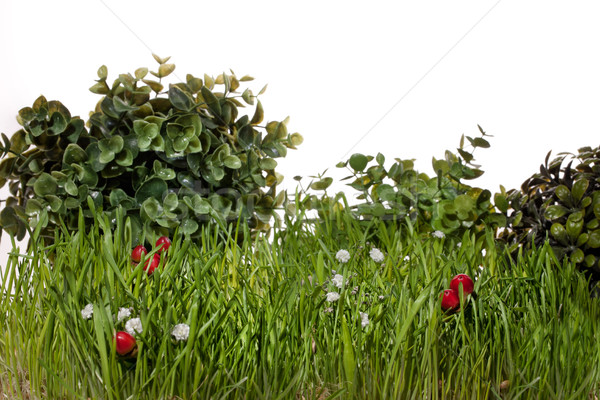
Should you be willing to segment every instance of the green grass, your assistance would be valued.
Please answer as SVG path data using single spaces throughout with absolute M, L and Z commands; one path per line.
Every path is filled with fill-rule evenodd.
M 599 393 L 599 299 L 590 297 L 586 280 L 569 264 L 560 264 L 546 246 L 512 260 L 496 248 L 491 231 L 477 238 L 465 236 L 459 248 L 454 241 L 416 234 L 410 228 L 374 222 L 364 227 L 343 211 L 318 225 L 302 223 L 300 218 L 287 221 L 287 229 L 275 231 L 271 241 L 263 238 L 237 240 L 236 232 L 205 228 L 201 243 L 176 235 L 167 260 L 150 276 L 130 262 L 132 239 L 128 224 L 119 220 L 114 227 L 106 219 L 78 232 L 61 232 L 53 246 L 32 245 L 26 253 L 14 248 L 1 278 L 4 289 L 0 304 L 0 389 L 4 398 L 135 399 L 209 398 L 286 399 L 351 398 L 378 399 L 587 399 Z M 117 357 L 111 337 L 116 330 L 124 330 L 124 321 L 115 321 L 119 307 L 130 307 L 142 319 L 143 331 L 137 338 L 138 354 L 132 361 Z M 441 312 L 439 296 L 454 274 L 465 272 L 476 278 L 475 295 L 465 299 L 460 312 L 448 315 Z M 176 342 L 171 335 L 173 325 L 186 322 L 191 328 L 188 341 Z M 348 282 L 341 291 L 331 284 L 333 269 Z M 374 245 L 386 255 L 383 263 L 375 263 L 368 255 Z M 349 250 L 352 259 L 344 265 L 334 258 L 339 249 Z M 80 311 L 89 303 L 94 305 L 93 318 L 84 321 Z M 339 291 L 341 298 L 329 304 L 325 291 Z M 361 327 L 360 312 L 369 314 L 369 325 Z

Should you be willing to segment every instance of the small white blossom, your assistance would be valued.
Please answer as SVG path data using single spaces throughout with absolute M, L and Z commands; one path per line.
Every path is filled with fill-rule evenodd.
M 141 333 L 143 330 L 140 318 L 132 318 L 126 322 L 125 327 L 126 331 L 131 335 L 135 335 L 137 333 Z
M 382 262 L 384 259 L 385 258 L 383 253 L 377 248 L 374 248 L 370 250 L 370 257 L 376 262 Z
M 323 312 L 326 313 L 331 313 L 333 312 L 333 308 L 332 307 L 328 307 L 324 309 Z
M 377 297 L 379 298 L 378 299 L 381 301 L 383 301 L 385 298 L 385 296 L 381 295 Z
M 458 242 L 457 245 L 458 248 L 461 248 L 462 244 L 462 242 Z
M 336 256 L 335 256 L 338 261 L 342 263 L 347 263 L 350 259 L 350 254 L 347 250 L 341 249 L 336 254 Z
M 328 293 L 327 294 L 327 301 L 330 302 L 334 302 L 340 299 L 340 294 L 336 292 L 330 292 Z
M 404 257 L 404 261 L 406 262 L 410 262 L 410 257 L 411 256 L 407 255 Z
M 117 322 L 119 322 L 125 319 L 126 318 L 130 317 L 131 313 L 131 309 L 130 308 L 126 308 L 120 307 L 117 316 Z
M 445 237 L 445 234 L 441 231 L 437 230 L 433 232 L 432 233 L 431 235 L 436 238 L 441 239 Z
M 486 249 L 485 248 L 481 250 L 481 253 L 483 257 L 485 257 L 487 253 Z
M 361 322 L 361 327 L 364 328 L 369 324 L 369 320 L 368 315 L 367 313 L 360 312 Z
M 176 340 L 180 341 L 187 340 L 189 335 L 190 329 L 188 325 L 184 323 L 180 323 L 180 324 L 175 325 L 171 333 L 175 338 Z
M 344 283 L 343 280 L 343 276 L 337 273 L 331 281 L 337 288 L 343 288 Z
M 90 304 L 88 304 L 81 310 L 81 314 L 83 319 L 87 320 L 91 318 L 93 313 L 93 306 L 90 302 Z

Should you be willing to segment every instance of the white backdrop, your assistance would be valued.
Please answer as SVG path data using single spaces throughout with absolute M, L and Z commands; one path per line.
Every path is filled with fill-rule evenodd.
M 248 73 L 257 79 L 250 84 L 256 93 L 264 84 L 270 85 L 262 98 L 267 120 L 291 117 L 289 129 L 303 134 L 305 143 L 279 162 L 278 170 L 286 176 L 284 188 L 295 189 L 294 175 L 310 176 L 326 170 L 336 179 L 344 175 L 334 165 L 354 152 L 374 155 L 380 151 L 388 158 L 417 158 L 417 169 L 431 174 L 431 156 L 441 158 L 445 149 L 456 149 L 461 134 L 478 136 L 477 123 L 493 136 L 491 149 L 478 150 L 476 159 L 487 173 L 473 184 L 497 191 L 499 183 L 512 189 L 537 170 L 547 152 L 576 151 L 580 146 L 599 146 L 597 117 L 600 103 L 600 59 L 598 50 L 600 5 L 597 1 L 516 1 L 512 0 L 442 1 L 301 1 L 168 1 L 67 0 L 43 1 L 3 0 L 0 4 L 0 131 L 10 135 L 19 128 L 14 117 L 20 108 L 30 105 L 41 94 L 64 103 L 73 113 L 85 119 L 100 97 L 86 90 L 94 83 L 99 65 L 106 64 L 111 82 L 117 75 L 143 66 L 156 67 L 151 53 L 169 57 L 178 66 L 174 74 L 184 79 L 187 73 L 214 75 L 233 69 L 239 77 Z M 9 240 L 2 238 L 0 265 L 4 265 Z

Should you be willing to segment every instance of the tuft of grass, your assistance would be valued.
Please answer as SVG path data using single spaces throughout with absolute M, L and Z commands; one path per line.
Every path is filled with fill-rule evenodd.
M 331 219 L 308 221 L 299 203 L 295 215 L 270 237 L 253 237 L 241 227 L 204 227 L 199 243 L 177 233 L 159 268 L 150 276 L 129 260 L 133 242 L 129 222 L 121 215 L 114 224 L 103 218 L 87 229 L 58 233 L 54 245 L 44 247 L 34 240 L 26 252 L 14 247 L 1 277 L 3 292 L 0 303 L 0 390 L 5 398 L 190 399 L 194 398 L 311 399 L 357 398 L 432 399 L 590 399 L 599 392 L 599 299 L 590 297 L 587 280 L 569 263 L 560 264 L 547 245 L 513 258 L 495 246 L 492 231 L 482 236 L 464 235 L 460 246 L 450 240 L 419 234 L 411 229 L 376 220 L 358 223 L 346 209 L 338 208 Z M 134 359 L 119 358 L 111 338 L 117 330 L 125 330 L 125 322 L 115 318 L 122 307 L 132 309 L 131 318 L 140 317 L 144 331 L 137 335 L 138 353 Z M 439 296 L 456 273 L 467 273 L 475 279 L 475 295 L 463 298 L 460 312 L 449 315 L 441 311 Z M 189 339 L 177 342 L 170 333 L 178 322 L 190 325 Z M 348 263 L 340 263 L 334 255 L 343 248 L 352 254 Z M 383 262 L 375 262 L 368 253 L 376 246 L 385 255 Z M 93 305 L 93 317 L 85 320 L 80 312 L 88 303 Z M 337 287 L 332 280 L 335 273 L 343 276 L 343 287 Z M 335 302 L 326 300 L 331 291 L 341 295 Z M 360 313 L 367 313 L 369 324 L 363 327 Z

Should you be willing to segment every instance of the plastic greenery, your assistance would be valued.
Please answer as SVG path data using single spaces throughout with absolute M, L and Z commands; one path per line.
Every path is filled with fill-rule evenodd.
M 549 162 L 550 153 L 547 154 L 545 161 L 540 167 L 540 172 L 533 175 L 524 182 L 519 190 L 502 191 L 495 196 L 496 205 L 507 217 L 512 229 L 502 232 L 501 239 L 507 242 L 512 253 L 516 255 L 520 246 L 530 247 L 540 247 L 547 239 L 558 259 L 567 258 L 590 277 L 592 282 L 597 283 L 600 279 L 600 148 L 584 147 L 578 150 L 578 154 L 562 153 Z M 572 167 L 576 159 L 579 163 Z
M 288 133 L 287 120 L 264 123 L 264 111 L 258 95 L 240 85 L 254 78 L 223 73 L 214 79 L 206 74 L 201 78 L 188 74 L 185 81 L 165 86 L 163 79 L 174 71 L 176 65 L 168 63 L 169 58 L 154 57 L 159 64 L 156 72 L 141 67 L 132 74 L 122 74 L 110 85 L 106 66 L 99 67 L 97 81 L 89 90 L 102 96 L 86 125 L 79 117 L 72 117 L 68 109 L 58 101 L 47 101 L 42 95 L 30 106 L 20 110 L 17 118 L 22 128 L 10 138 L 3 134 L 2 159 L 0 166 L 0 186 L 7 184 L 11 192 L 0 215 L 0 227 L 21 240 L 29 229 L 38 228 L 49 239 L 62 219 L 69 229 L 75 229 L 77 212 L 80 207 L 90 221 L 93 208 L 114 218 L 116 208 L 122 208 L 130 220 L 136 237 L 170 233 L 178 226 L 185 235 L 197 236 L 201 225 L 210 221 L 225 224 L 241 220 L 256 230 L 268 230 L 273 208 L 283 203 L 285 195 L 275 191 L 283 176 L 275 172 L 276 160 L 301 143 L 302 135 Z M 249 114 L 240 112 L 246 105 L 251 107 Z
M 404 160 L 396 158 L 391 166 L 385 167 L 385 157 L 380 152 L 376 157 L 355 153 L 347 161 L 339 163 L 338 167 L 348 169 L 352 174 L 342 180 L 349 180 L 348 185 L 359 192 L 356 198 L 359 202 L 351 206 L 352 211 L 358 220 L 367 221 L 376 218 L 393 224 L 406 225 L 408 220 L 416 231 L 425 234 L 440 232 L 460 240 L 465 232 L 481 233 L 486 225 L 492 229 L 505 226 L 506 218 L 493 207 L 490 191 L 468 185 L 465 181 L 472 180 L 482 175 L 483 171 L 475 164 L 473 154 L 476 148 L 487 148 L 491 146 L 486 138 L 490 137 L 479 127 L 481 136 L 474 138 L 462 135 L 457 154 L 446 150 L 444 159 L 432 159 L 432 165 L 436 175 L 431 177 L 414 169 L 414 160 Z M 345 206 L 335 198 L 331 198 L 326 195 L 319 199 L 315 195 L 307 197 L 307 201 L 314 203 L 322 218 Z M 320 177 L 309 186 L 314 190 L 326 190 L 332 182 L 332 178 Z M 465 149 L 465 137 L 472 148 L 470 152 Z

